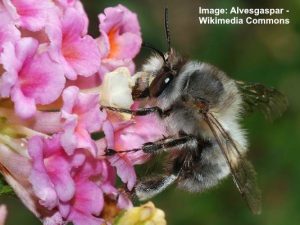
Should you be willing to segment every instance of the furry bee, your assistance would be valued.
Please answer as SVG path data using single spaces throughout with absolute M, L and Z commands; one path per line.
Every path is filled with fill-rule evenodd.
M 141 150 L 150 154 L 158 153 L 164 151 L 169 153 L 168 165 L 164 174 L 149 177 L 138 182 L 135 188 L 135 195 L 141 200 L 145 200 L 154 196 L 166 189 L 171 184 L 176 183 L 178 187 L 191 192 L 202 192 L 216 185 L 224 178 L 231 175 L 239 191 L 253 213 L 259 214 L 261 210 L 261 195 L 256 183 L 255 172 L 252 165 L 246 158 L 246 153 L 248 148 L 247 139 L 244 131 L 241 127 L 239 121 L 246 111 L 260 110 L 268 117 L 272 118 L 281 114 L 287 108 L 287 101 L 283 94 L 272 88 L 268 88 L 260 84 L 254 84 L 233 80 L 220 70 L 210 64 L 193 60 L 186 60 L 170 48 L 170 39 L 167 21 L 167 11 L 165 11 L 165 24 L 169 49 L 166 55 L 152 47 L 156 54 L 149 58 L 143 69 L 150 77 L 138 79 L 136 86 L 133 90 L 133 96 L 137 99 L 147 99 L 151 107 L 139 109 L 135 111 L 106 107 L 109 110 L 129 113 L 141 116 L 151 113 L 157 113 L 166 127 L 170 136 L 154 142 L 145 143 L 141 149 L 133 149 L 125 152 Z M 110 149 L 107 153 L 108 155 L 115 154 L 115 151 Z M 148 84 L 151 77 L 152 81 Z

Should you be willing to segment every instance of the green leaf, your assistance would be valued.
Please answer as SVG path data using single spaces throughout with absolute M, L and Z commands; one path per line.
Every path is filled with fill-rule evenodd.
M 4 179 L 4 177 L 2 176 L 0 176 L 0 196 L 14 195 L 14 192 L 12 188 L 8 185 Z

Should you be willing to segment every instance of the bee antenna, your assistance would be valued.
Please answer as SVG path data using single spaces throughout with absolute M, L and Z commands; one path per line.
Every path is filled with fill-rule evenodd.
M 142 45 L 142 47 L 148 48 L 152 50 L 162 57 L 163 60 L 166 65 L 167 61 L 163 53 L 159 50 L 151 45 L 147 43 L 143 42 Z
M 169 28 L 168 15 L 168 9 L 166 6 L 165 11 L 165 15 L 164 19 L 165 27 L 165 31 L 168 47 L 168 51 L 170 54 L 171 49 L 171 45 L 170 32 Z

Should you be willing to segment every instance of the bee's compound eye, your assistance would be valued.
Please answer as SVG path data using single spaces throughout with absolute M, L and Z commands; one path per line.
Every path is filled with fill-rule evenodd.
M 172 81 L 174 77 L 172 73 L 168 72 L 164 72 L 164 73 L 157 75 L 157 76 L 152 82 L 149 89 L 150 91 L 150 96 L 154 97 L 158 97 L 171 82 Z

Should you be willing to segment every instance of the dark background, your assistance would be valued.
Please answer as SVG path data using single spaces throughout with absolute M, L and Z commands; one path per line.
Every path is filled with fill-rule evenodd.
M 83 2 L 90 18 L 90 33 L 95 37 L 99 36 L 97 15 L 106 7 L 121 3 L 138 14 L 142 29 L 143 39 L 160 49 L 166 49 L 163 22 L 163 7 L 168 6 L 172 42 L 172 46 L 186 56 L 213 64 L 220 68 L 233 78 L 242 80 L 259 82 L 269 86 L 274 86 L 286 94 L 289 100 L 289 107 L 284 116 L 272 123 L 268 122 L 259 114 L 254 114 L 244 120 L 242 125 L 248 130 L 250 143 L 249 159 L 253 162 L 258 174 L 258 181 L 263 193 L 263 213 L 259 216 L 253 216 L 247 208 L 233 184 L 232 180 L 228 179 L 214 189 L 202 194 L 192 194 L 177 190 L 173 187 L 153 199 L 154 204 L 165 211 L 169 225 L 232 225 L 236 224 L 279 225 L 295 225 L 300 223 L 300 167 L 299 163 L 300 155 L 300 100 L 300 0 L 279 1 L 275 0 L 269 0 L 265 1 L 253 0 L 194 1 L 190 0 L 155 1 L 147 0 L 116 1 L 112 0 L 87 0 Z M 249 8 L 283 8 L 291 10 L 289 14 L 283 14 L 292 22 L 288 25 L 200 25 L 198 21 L 198 6 L 215 8 L 238 6 Z M 0 200 L 8 205 L 9 213 L 7 225 L 24 224 L 32 225 L 40 223 L 13 197 L 8 197 Z M 136 60 L 138 68 L 149 54 L 149 50 L 143 50 Z

